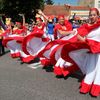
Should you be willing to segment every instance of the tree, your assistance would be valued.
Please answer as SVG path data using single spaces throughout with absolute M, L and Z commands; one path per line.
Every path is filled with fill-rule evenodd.
M 3 2 L 5 1 L 1 0 L 0 1 L 0 9 L 4 8 L 3 7 Z
M 45 3 L 48 5 L 53 5 L 55 3 L 51 0 L 45 0 Z
M 34 16 L 35 16 L 37 8 L 38 9 L 42 9 L 44 5 L 44 0 L 0 0 L 0 11 L 1 13 L 5 13 L 5 15 L 10 17 L 14 19 L 14 20 L 18 20 L 16 19 L 20 20 L 20 16 L 18 14 L 22 13 L 25 14 L 27 20 L 28 19 L 29 19 L 33 17 Z

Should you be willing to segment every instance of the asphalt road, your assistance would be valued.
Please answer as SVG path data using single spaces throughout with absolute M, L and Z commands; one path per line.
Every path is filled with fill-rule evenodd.
M 0 100 L 100 100 L 100 97 L 95 98 L 90 96 L 89 94 L 84 95 L 79 93 L 79 87 L 81 76 L 80 74 L 75 74 L 65 79 L 63 78 L 56 78 L 51 69 L 49 68 L 45 70 L 46 69 L 41 69 L 43 68 L 39 65 L 38 64 L 38 68 L 31 68 L 32 66 L 34 67 L 34 65 L 30 64 L 22 64 L 20 60 L 18 59 L 14 59 L 10 58 L 9 53 L 8 53 L 1 57 L 0 58 Z

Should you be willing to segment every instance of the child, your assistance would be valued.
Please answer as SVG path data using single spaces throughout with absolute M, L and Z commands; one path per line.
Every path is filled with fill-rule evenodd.
M 49 18 L 48 20 L 47 29 L 48 33 L 47 33 L 49 38 L 53 41 L 54 39 L 54 27 L 53 20 Z

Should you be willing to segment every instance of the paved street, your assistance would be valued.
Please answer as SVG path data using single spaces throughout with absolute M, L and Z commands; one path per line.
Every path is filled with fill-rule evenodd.
M 28 64 L 22 64 L 20 60 L 18 59 L 14 59 L 10 58 L 9 53 L 8 53 L 1 57 L 0 58 L 0 100 L 100 100 L 100 97 L 94 98 L 92 97 L 88 94 L 84 95 L 79 93 L 80 75 L 78 78 L 77 74 L 71 76 L 66 79 L 60 78 L 56 78 L 54 74 L 53 75 L 52 70 L 48 69 L 47 70 L 43 69 L 42 68 L 39 64 L 38 66 L 37 64 L 38 68 L 31 68 L 33 65 L 33 67 L 36 65 Z

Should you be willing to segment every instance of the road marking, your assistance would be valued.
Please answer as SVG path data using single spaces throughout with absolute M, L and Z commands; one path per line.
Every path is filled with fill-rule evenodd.
M 42 67 L 43 67 L 43 64 L 42 66 L 40 62 L 38 63 L 29 64 L 27 67 L 34 69 L 36 69 Z

